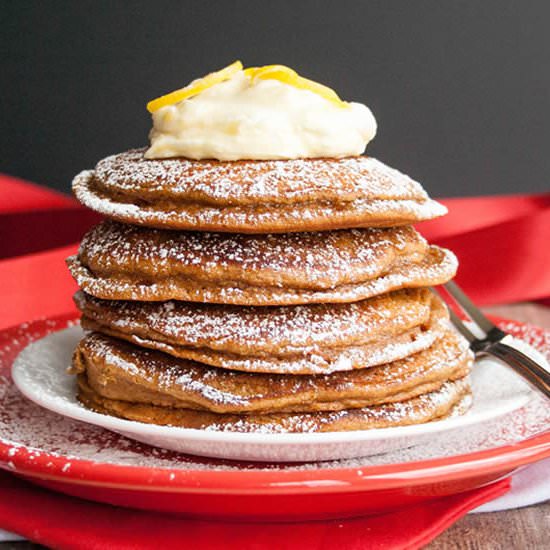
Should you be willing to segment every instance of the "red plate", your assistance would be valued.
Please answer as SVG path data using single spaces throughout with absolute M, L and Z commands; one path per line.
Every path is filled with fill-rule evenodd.
M 66 326 L 73 318 L 66 317 L 32 322 L 0 332 L 0 467 L 45 487 L 88 499 L 143 509 L 172 512 L 195 516 L 252 520 L 317 519 L 375 513 L 433 498 L 470 490 L 493 482 L 510 474 L 522 466 L 550 456 L 550 416 L 550 406 L 541 400 L 517 413 L 498 437 L 491 431 L 493 439 L 483 436 L 478 447 L 466 454 L 438 456 L 436 451 L 429 459 L 403 462 L 384 463 L 387 456 L 345 461 L 304 465 L 284 465 L 241 463 L 192 457 L 146 446 L 100 428 L 64 418 L 39 408 L 22 397 L 13 386 L 10 376 L 11 365 L 18 352 L 30 342 Z M 500 326 L 526 340 L 550 357 L 550 332 L 511 321 L 502 321 Z M 459 448 L 468 450 L 466 443 Z

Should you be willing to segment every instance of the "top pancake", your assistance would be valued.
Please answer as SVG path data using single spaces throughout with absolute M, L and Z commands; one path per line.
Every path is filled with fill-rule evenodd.
M 145 149 L 136 149 L 102 159 L 93 171 L 83 171 L 73 180 L 73 190 L 79 201 L 90 208 L 115 220 L 157 228 L 246 233 L 272 233 L 318 231 L 362 227 L 385 227 L 406 225 L 446 214 L 445 207 L 430 199 L 419 183 L 375 159 L 363 156 L 340 159 L 304 159 L 280 161 L 247 161 L 223 162 L 211 160 L 199 161 L 183 159 L 146 160 L 143 155 Z

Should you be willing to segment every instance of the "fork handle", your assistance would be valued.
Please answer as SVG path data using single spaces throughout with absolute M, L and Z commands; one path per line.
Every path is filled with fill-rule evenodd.
M 517 349 L 500 341 L 489 346 L 483 351 L 486 353 L 500 359 L 506 363 L 536 388 L 545 394 L 547 398 L 550 398 L 550 371 Z

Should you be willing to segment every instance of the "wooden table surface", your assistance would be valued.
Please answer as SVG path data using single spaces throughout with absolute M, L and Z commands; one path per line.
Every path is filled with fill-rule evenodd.
M 550 550 L 550 501 L 521 509 L 489 513 L 467 515 L 425 547 L 425 550 Z M 550 329 L 550 308 L 531 304 L 516 304 L 512 305 L 487 308 L 486 311 L 507 318 L 516 319 Z M 0 550 L 27 550 L 41 548 L 41 546 L 27 542 L 0 542 Z

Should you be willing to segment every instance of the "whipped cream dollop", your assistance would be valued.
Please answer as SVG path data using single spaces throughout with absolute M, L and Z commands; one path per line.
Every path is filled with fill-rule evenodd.
M 339 105 L 307 89 L 301 89 L 275 79 L 257 80 L 239 71 L 232 78 L 214 85 L 197 95 L 178 103 L 162 107 L 153 113 L 153 127 L 150 133 L 151 145 L 145 154 L 146 158 L 186 157 L 192 159 L 215 159 L 223 161 L 233 161 L 243 159 L 263 160 L 329 157 L 335 158 L 360 155 L 364 152 L 368 142 L 374 138 L 377 127 L 375 118 L 366 105 L 354 102 Z

